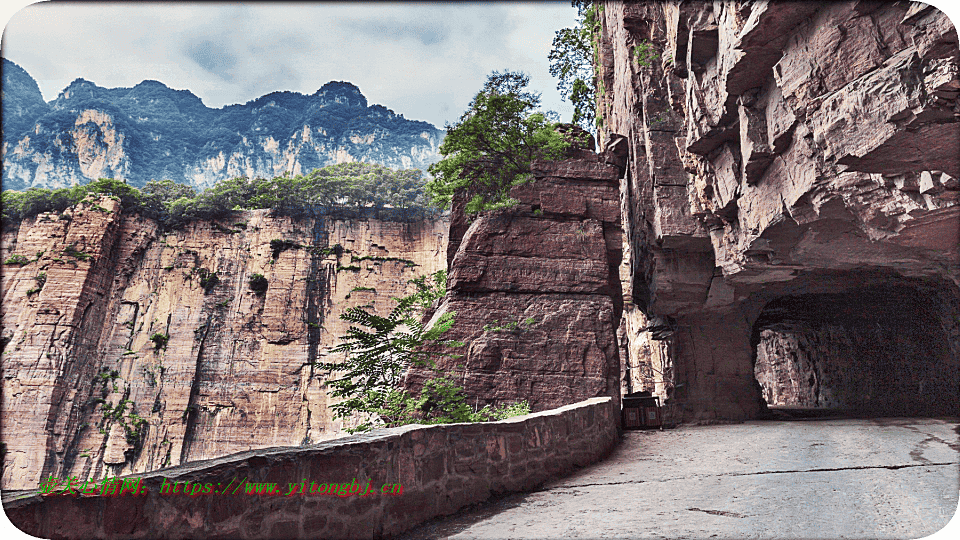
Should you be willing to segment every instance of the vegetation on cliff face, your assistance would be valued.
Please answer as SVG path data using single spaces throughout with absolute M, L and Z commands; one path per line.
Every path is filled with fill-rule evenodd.
M 535 159 L 560 159 L 571 144 L 556 130 L 555 113 L 538 111 L 540 95 L 525 90 L 530 77 L 523 73 L 506 71 L 492 73 L 455 125 L 447 125 L 447 135 L 439 151 L 445 158 L 430 166 L 429 171 L 435 178 L 425 185 L 432 201 L 442 208 L 450 207 L 454 192 L 467 188 L 474 195 L 465 208 L 471 214 L 513 203 L 509 198 L 510 187 L 529 180 L 530 164 Z
M 442 270 L 430 275 L 411 280 L 417 290 L 411 295 L 398 299 L 396 306 L 386 318 L 367 312 L 362 306 L 354 307 L 341 314 L 340 319 L 365 327 L 351 326 L 340 339 L 344 342 L 330 351 L 346 354 L 346 361 L 317 364 L 319 368 L 329 374 L 338 373 L 339 377 L 326 382 L 333 397 L 344 399 L 332 406 L 337 418 L 361 417 L 362 423 L 350 431 L 364 431 L 376 427 L 391 427 L 413 423 L 425 424 L 490 421 L 530 413 L 530 407 L 524 402 L 494 408 L 486 406 L 478 410 L 467 404 L 463 388 L 447 374 L 436 373 L 435 377 L 425 383 L 419 395 L 412 395 L 399 387 L 406 370 L 411 367 L 433 367 L 432 358 L 438 354 L 424 351 L 423 346 L 430 343 L 460 347 L 464 344 L 442 339 L 442 335 L 454 325 L 455 312 L 444 313 L 428 328 L 421 322 L 423 314 L 432 308 L 435 302 L 443 298 L 446 292 L 446 271 Z
M 305 175 L 250 179 L 238 178 L 217 183 L 213 188 L 198 193 L 191 187 L 168 180 L 148 182 L 141 190 L 115 179 L 101 179 L 87 184 L 53 190 L 33 188 L 21 192 L 8 190 L 1 193 L 3 223 L 8 226 L 43 212 L 60 212 L 82 201 L 90 194 L 108 195 L 119 200 L 125 211 L 134 212 L 156 219 L 166 226 L 175 227 L 193 219 L 215 219 L 229 216 L 234 211 L 254 209 L 271 209 L 275 214 L 303 217 L 373 217 L 385 220 L 404 221 L 415 220 L 437 215 L 438 210 L 427 202 L 424 193 L 425 180 L 420 169 L 394 170 L 378 165 L 362 163 L 346 163 L 317 169 Z
M 573 0 L 571 4 L 578 9 L 579 19 L 576 27 L 557 30 L 548 58 L 550 62 L 550 73 L 559 79 L 558 89 L 564 99 L 569 99 L 574 108 L 572 123 L 576 124 L 588 131 L 593 131 L 596 118 L 597 75 L 594 67 L 598 63 L 596 41 L 599 31 L 598 7 L 590 0 Z

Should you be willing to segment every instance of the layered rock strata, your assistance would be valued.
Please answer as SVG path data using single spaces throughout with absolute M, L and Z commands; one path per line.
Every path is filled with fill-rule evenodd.
M 247 212 L 215 222 L 194 222 L 177 231 L 158 231 L 155 222 L 124 213 L 115 200 L 88 201 L 61 214 L 42 214 L 3 234 L 3 259 L 22 261 L 3 265 L 3 441 L 6 446 L 2 484 L 5 489 L 36 487 L 42 476 L 94 478 L 145 471 L 267 446 L 304 444 L 341 435 L 341 424 L 332 420 L 322 376 L 311 364 L 332 359 L 326 352 L 347 329 L 339 314 L 351 306 L 366 305 L 383 314 L 393 308 L 393 298 L 409 293 L 409 279 L 445 268 L 446 221 L 413 222 L 295 220 L 271 217 L 266 211 Z M 255 273 L 264 276 L 267 288 L 260 293 L 250 286 Z
M 627 314 L 640 310 L 646 322 L 625 335 L 630 344 L 656 337 L 668 340 L 672 378 L 661 391 L 687 420 L 740 419 L 759 415 L 766 405 L 755 375 L 758 340 L 752 340 L 765 305 L 783 297 L 801 297 L 815 303 L 838 293 L 851 300 L 880 288 L 911 291 L 930 302 L 900 305 L 903 317 L 917 321 L 906 333 L 918 346 L 944 352 L 924 359 L 909 354 L 891 320 L 875 322 L 889 327 L 878 334 L 889 346 L 885 363 L 922 363 L 915 376 L 884 378 L 888 393 L 917 396 L 901 412 L 930 411 L 926 403 L 941 403 L 941 410 L 956 413 L 960 351 L 956 331 L 960 230 L 960 119 L 957 33 L 947 16 L 921 3 L 839 2 L 604 2 L 599 48 L 601 139 L 625 135 L 631 151 L 623 184 Z M 824 319 L 799 334 L 825 340 L 831 323 L 854 334 L 851 344 L 868 338 L 857 330 L 864 318 L 852 312 L 846 321 Z M 761 347 L 762 364 L 785 356 L 788 338 Z M 845 390 L 873 397 L 855 400 L 861 408 L 890 408 L 865 386 Z M 868 354 L 842 359 L 835 353 L 823 353 L 850 371 L 865 367 Z M 812 311 L 785 300 L 799 312 L 785 318 L 802 319 Z M 859 309 L 880 309 L 867 301 Z
M 582 152 L 579 158 L 556 162 L 533 162 L 533 182 L 512 188 L 512 196 L 521 202 L 517 207 L 485 213 L 475 218 L 458 243 L 452 239 L 447 249 L 454 253 L 449 271 L 447 295 L 433 317 L 455 312 L 455 325 L 443 337 L 464 343 L 463 347 L 440 350 L 460 357 L 438 357 L 439 371 L 457 376 L 475 406 L 527 400 L 535 412 L 598 396 L 619 396 L 619 356 L 616 333 L 622 308 L 618 272 L 622 253 L 617 183 L 621 169 L 611 156 Z M 411 370 L 406 384 L 414 390 L 434 373 L 428 370 Z M 461 207 L 454 207 L 452 223 L 464 222 Z

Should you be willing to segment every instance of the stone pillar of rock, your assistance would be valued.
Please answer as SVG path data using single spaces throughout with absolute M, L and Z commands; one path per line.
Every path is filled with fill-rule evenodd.
M 960 226 L 960 119 L 957 32 L 944 13 L 924 4 L 855 2 L 666 2 L 602 3 L 598 58 L 601 142 L 609 132 L 626 135 L 631 155 L 621 187 L 625 241 L 625 318 L 640 310 L 647 324 L 625 334 L 629 343 L 658 338 L 668 340 L 672 378 L 662 388 L 682 420 L 744 419 L 762 414 L 766 404 L 754 371 L 765 306 L 779 298 L 842 293 L 856 299 L 866 290 L 900 291 L 904 287 L 929 300 L 937 314 L 914 314 L 936 329 L 910 334 L 942 353 L 931 360 L 954 386 L 923 378 L 888 388 L 891 393 L 931 392 L 904 410 L 921 410 L 921 402 L 957 403 L 959 346 L 952 323 L 941 328 L 937 320 L 952 321 L 958 295 Z M 805 339 L 828 339 L 826 324 L 805 325 Z M 891 340 L 887 350 L 910 355 L 892 333 L 880 333 Z M 853 330 L 860 324 L 851 318 L 839 325 Z M 861 310 L 881 309 L 876 303 L 863 302 Z
M 460 241 L 449 270 L 448 293 L 433 317 L 455 311 L 455 324 L 443 338 L 463 342 L 463 347 L 442 350 L 462 357 L 437 357 L 437 367 L 444 373 L 453 374 L 464 387 L 472 405 L 502 404 L 526 399 L 535 411 L 570 404 L 590 397 L 611 396 L 619 400 L 619 358 L 616 334 L 623 303 L 618 273 L 621 255 L 621 237 L 617 182 L 621 173 L 614 154 L 600 155 L 580 150 L 576 158 L 555 162 L 533 162 L 534 181 L 514 188 L 510 194 L 521 202 L 515 207 L 485 213 L 474 219 Z M 416 390 L 435 373 L 429 370 L 412 369 L 407 378 L 407 387 Z

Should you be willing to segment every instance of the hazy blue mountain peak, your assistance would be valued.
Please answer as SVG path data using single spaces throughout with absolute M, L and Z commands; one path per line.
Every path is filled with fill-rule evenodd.
M 67 186 L 100 178 L 121 178 L 138 187 L 150 180 L 169 179 L 204 189 L 217 181 L 237 177 L 274 177 L 285 173 L 302 174 L 327 165 L 355 161 L 381 164 L 394 168 L 426 168 L 439 159 L 437 151 L 445 132 L 426 122 L 408 120 L 383 105 L 370 105 L 357 86 L 345 81 L 330 81 L 310 95 L 285 90 L 275 91 L 242 104 L 229 105 L 216 109 L 205 106 L 200 98 L 187 89 L 176 90 L 157 80 L 145 80 L 132 87 L 104 88 L 84 78 L 76 78 L 49 104 L 44 102 L 35 80 L 15 63 L 3 61 L 4 189 Z

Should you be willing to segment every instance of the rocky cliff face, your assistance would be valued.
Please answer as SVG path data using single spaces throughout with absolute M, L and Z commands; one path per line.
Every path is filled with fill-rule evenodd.
M 619 277 L 622 240 L 619 223 L 619 205 L 616 183 L 621 170 L 610 156 L 583 152 L 579 158 L 556 162 L 533 162 L 534 182 L 514 187 L 510 195 L 521 202 L 516 207 L 484 214 L 474 219 L 462 236 L 452 231 L 448 250 L 452 253 L 447 295 L 433 317 L 454 311 L 456 323 L 443 337 L 466 344 L 462 347 L 437 351 L 461 355 L 436 359 L 439 370 L 456 376 L 475 405 L 496 404 L 527 400 L 535 412 L 598 396 L 619 397 L 619 354 L 615 335 L 622 307 Z M 412 370 L 406 384 L 416 390 L 432 373 L 427 370 Z M 461 206 L 455 206 L 451 223 L 464 223 Z
M 37 84 L 21 67 L 3 59 L 3 188 L 63 187 L 100 178 L 120 178 L 138 187 L 150 180 L 168 179 L 200 188 L 210 187 L 220 180 L 238 177 L 275 177 L 284 173 L 303 174 L 321 166 L 354 161 L 377 163 L 394 168 L 425 168 L 438 159 L 437 150 L 445 132 L 427 123 L 409 120 L 380 105 L 370 105 L 357 87 L 347 82 L 330 82 L 310 96 L 292 92 L 275 92 L 246 103 L 210 109 L 188 90 L 174 90 L 157 81 L 145 81 L 131 88 L 105 88 L 79 78 L 48 104 L 43 102 Z
M 46 476 L 92 478 L 145 471 L 254 448 L 303 444 L 339 436 L 342 425 L 331 420 L 322 378 L 312 367 L 346 330 L 338 314 L 352 305 L 369 305 L 381 313 L 394 307 L 391 298 L 409 293 L 408 279 L 445 268 L 447 222 L 297 221 L 270 217 L 266 211 L 244 212 L 230 220 L 192 223 L 182 230 L 159 233 L 155 222 L 124 213 L 115 200 L 90 200 L 59 215 L 42 214 L 3 234 L 3 268 L 3 426 L 6 451 L 3 473 L 4 489 L 31 488 Z M 263 274 L 267 287 L 261 294 L 251 288 L 252 275 Z
M 957 31 L 943 13 L 921 3 L 840 2 L 680 2 L 604 3 L 600 41 L 601 104 L 604 133 L 626 135 L 630 148 L 627 179 L 622 184 L 627 252 L 625 320 L 638 320 L 623 332 L 633 350 L 652 339 L 666 340 L 670 380 L 660 389 L 687 419 L 745 418 L 762 413 L 767 399 L 883 410 L 894 393 L 902 411 L 957 411 L 960 353 L 957 312 L 960 229 L 960 120 Z M 836 305 L 852 304 L 829 318 L 817 305 Z M 646 369 L 639 354 L 630 356 L 634 372 Z M 883 298 L 901 298 L 905 294 L 918 300 L 892 305 Z M 807 381 L 790 391 L 786 380 Z M 854 382 L 853 372 L 874 374 Z M 898 317 L 877 317 L 894 309 Z M 883 329 L 868 329 L 867 320 Z

